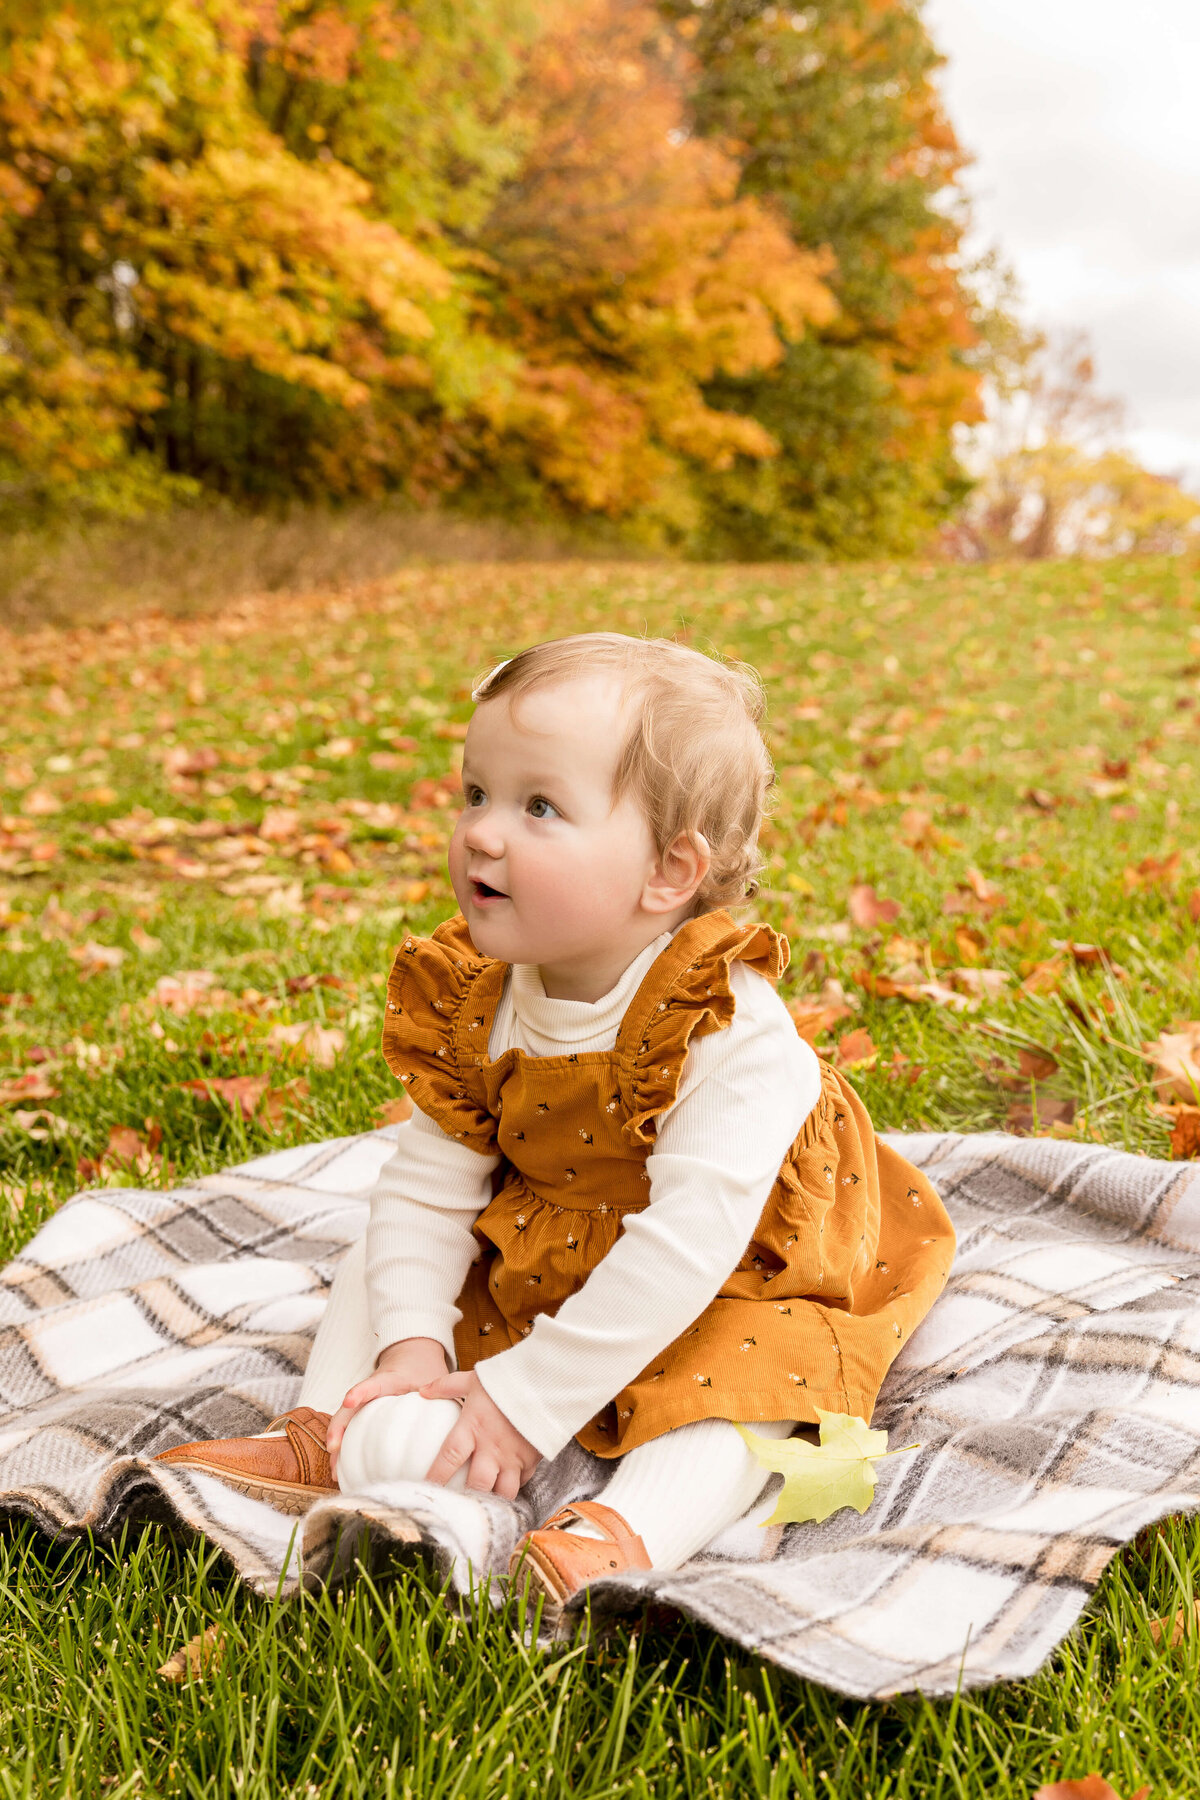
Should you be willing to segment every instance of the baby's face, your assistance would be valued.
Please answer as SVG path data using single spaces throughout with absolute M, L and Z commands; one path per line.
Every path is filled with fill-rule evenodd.
M 564 966 L 606 955 L 646 922 L 638 904 L 658 858 L 647 821 L 627 795 L 613 804 L 613 776 L 626 731 L 620 687 L 612 679 L 589 677 L 530 692 L 519 700 L 515 716 L 505 695 L 479 705 L 468 731 L 463 766 L 464 807 L 452 840 L 448 861 L 454 890 L 478 950 L 504 962 Z

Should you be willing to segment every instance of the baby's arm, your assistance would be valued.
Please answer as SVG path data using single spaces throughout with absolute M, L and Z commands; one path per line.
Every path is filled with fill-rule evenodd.
M 335 1458 L 349 1418 L 356 1409 L 381 1395 L 413 1392 L 445 1374 L 453 1352 L 453 1331 L 460 1314 L 455 1302 L 478 1250 L 472 1223 L 491 1197 L 491 1176 L 500 1158 L 481 1154 L 453 1140 L 426 1116 L 417 1110 L 401 1128 L 396 1152 L 381 1172 L 371 1196 L 366 1242 L 366 1289 L 371 1331 L 378 1350 L 375 1373 L 351 1388 L 329 1426 L 328 1447 Z
M 581 1289 L 552 1316 L 540 1316 L 526 1340 L 479 1365 L 478 1381 L 508 1420 L 546 1456 L 552 1456 L 632 1378 L 703 1313 L 744 1254 L 789 1148 L 819 1096 L 820 1078 L 816 1055 L 799 1037 L 777 993 L 762 977 L 738 964 L 730 971 L 738 1010 L 729 1028 L 694 1042 L 676 1103 L 660 1120 L 658 1139 L 647 1163 L 652 1203 L 640 1214 L 628 1216 L 621 1236 Z

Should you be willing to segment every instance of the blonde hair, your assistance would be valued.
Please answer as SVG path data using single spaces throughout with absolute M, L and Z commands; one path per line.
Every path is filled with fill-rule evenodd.
M 591 675 L 611 673 L 620 680 L 633 720 L 615 766 L 614 801 L 630 792 L 649 823 L 660 857 L 681 833 L 710 852 L 711 864 L 693 902 L 694 915 L 710 912 L 754 896 L 762 863 L 757 838 L 775 773 L 760 729 L 766 703 L 759 675 L 748 665 L 723 662 L 666 639 L 637 639 L 617 633 L 589 633 L 537 644 L 491 670 L 475 687 L 472 698 L 481 704 L 503 695 L 513 704 L 536 688 Z

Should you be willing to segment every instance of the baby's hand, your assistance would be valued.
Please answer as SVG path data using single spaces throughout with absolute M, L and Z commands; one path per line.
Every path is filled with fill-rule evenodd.
M 414 1338 L 391 1344 L 380 1354 L 375 1373 L 348 1390 L 341 1407 L 331 1419 L 326 1442 L 330 1456 L 332 1477 L 336 1480 L 338 1452 L 347 1426 L 354 1412 L 369 1402 L 384 1395 L 401 1395 L 415 1391 L 447 1374 L 446 1352 L 439 1340 Z
M 447 1374 L 421 1388 L 422 1396 L 431 1399 L 453 1399 L 463 1401 L 460 1419 L 447 1436 L 425 1479 L 444 1484 L 469 1458 L 468 1489 L 477 1492 L 492 1492 L 512 1500 L 537 1466 L 542 1454 L 514 1427 L 487 1394 L 475 1372 Z

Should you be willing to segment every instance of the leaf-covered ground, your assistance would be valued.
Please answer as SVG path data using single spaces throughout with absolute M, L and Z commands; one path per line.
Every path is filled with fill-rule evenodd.
M 157 620 L 4 640 L 0 780 L 0 1222 L 9 1254 L 82 1182 L 169 1182 L 281 1142 L 368 1127 L 398 1096 L 376 1050 L 384 975 L 401 928 L 428 929 L 453 908 L 442 864 L 472 677 L 525 643 L 576 628 L 664 631 L 753 661 L 767 680 L 779 785 L 760 909 L 794 944 L 786 990 L 801 1027 L 852 1073 L 880 1125 L 1055 1131 L 1161 1156 L 1194 1151 L 1200 1020 L 1200 589 L 1186 564 L 1154 563 L 978 569 L 715 569 L 561 565 L 413 570 L 352 596 L 249 603 L 194 625 Z M 495 1795 L 570 1788 L 590 1795 L 1030 1795 L 1040 1782 L 1102 1768 L 1122 1795 L 1149 1781 L 1155 1800 L 1197 1792 L 1197 1638 L 1157 1643 L 1149 1621 L 1190 1607 L 1200 1545 L 1181 1523 L 1116 1562 L 1085 1628 L 1034 1683 L 956 1703 L 859 1707 L 768 1674 L 695 1630 L 653 1631 L 547 1662 L 525 1655 L 516 1616 L 452 1621 L 415 1575 L 273 1610 L 238 1591 L 219 1567 L 150 1533 L 112 1552 L 57 1551 L 17 1530 L 0 1543 L 5 1612 L 0 1680 L 0 1794 Z M 201 1682 L 170 1683 L 155 1672 L 167 1656 L 215 1622 L 223 1651 Z

